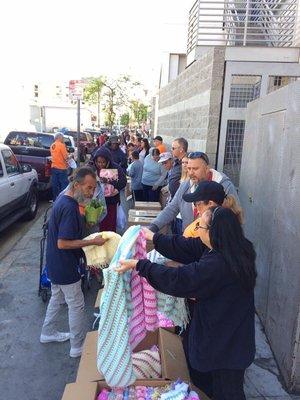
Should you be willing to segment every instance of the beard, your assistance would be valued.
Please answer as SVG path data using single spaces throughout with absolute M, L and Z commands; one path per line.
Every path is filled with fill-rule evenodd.
M 73 197 L 79 204 L 84 205 L 84 206 L 88 204 L 91 200 L 90 198 L 85 196 L 83 192 L 79 189 L 77 189 L 74 193 Z

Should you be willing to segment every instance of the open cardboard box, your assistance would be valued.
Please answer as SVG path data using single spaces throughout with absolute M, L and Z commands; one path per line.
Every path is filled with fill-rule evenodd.
M 161 380 L 176 380 L 179 378 L 186 381 L 190 381 L 189 374 L 181 339 L 175 334 L 162 328 L 160 328 L 153 332 L 148 332 L 143 341 L 135 348 L 134 352 L 138 352 L 144 350 L 149 349 L 154 345 L 158 345 L 160 353 L 162 372 L 162 376 Z M 104 379 L 97 369 L 96 361 L 98 332 L 94 331 L 92 332 L 88 332 L 83 346 L 83 350 L 77 374 L 76 382 L 95 382 Z M 138 384 L 139 380 L 136 381 Z
M 156 210 L 160 211 L 161 209 L 161 204 L 158 202 L 146 202 L 136 201 L 135 204 L 135 209 L 138 210 Z
M 71 383 L 66 385 L 63 396 L 61 400 L 97 400 L 97 396 L 103 388 L 108 388 L 108 385 L 103 381 L 99 381 L 90 383 L 82 382 Z M 164 386 L 169 383 L 169 381 L 157 380 L 141 380 L 136 382 L 131 386 L 146 386 L 159 387 Z M 196 388 L 192 385 L 190 385 L 193 390 L 197 392 L 201 400 L 210 400 L 203 392 Z

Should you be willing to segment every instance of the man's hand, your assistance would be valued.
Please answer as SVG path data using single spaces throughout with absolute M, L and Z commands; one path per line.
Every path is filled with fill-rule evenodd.
M 121 274 L 125 272 L 135 268 L 137 264 L 138 261 L 136 260 L 130 259 L 132 260 L 120 260 L 120 266 L 114 270 L 119 273 L 120 274 Z
M 105 243 L 106 243 L 108 239 L 106 239 L 102 238 L 100 235 L 98 236 L 93 239 L 92 240 L 93 244 L 92 242 L 93 245 L 101 246 Z
M 153 239 L 154 233 L 150 230 L 147 228 L 143 228 L 143 232 L 145 236 L 146 240 L 153 241 Z

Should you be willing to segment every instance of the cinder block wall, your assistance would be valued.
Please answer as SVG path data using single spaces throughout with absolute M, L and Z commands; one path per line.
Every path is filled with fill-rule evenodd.
M 274 92 L 248 105 L 239 190 L 241 201 L 246 213 L 245 231 L 248 238 L 254 242 L 257 253 L 257 262 L 258 278 L 256 292 L 256 308 L 264 326 L 273 351 L 288 388 L 293 391 L 300 391 L 300 229 L 300 81 Z
M 159 91 L 158 122 L 157 133 L 163 137 L 165 142 L 169 144 L 177 137 L 185 137 L 189 142 L 189 150 L 194 151 L 198 150 L 206 152 L 209 156 L 212 164 L 214 165 L 217 151 L 219 124 L 223 81 L 225 48 L 211 48 L 208 52 L 203 55 L 178 76 L 178 78 Z

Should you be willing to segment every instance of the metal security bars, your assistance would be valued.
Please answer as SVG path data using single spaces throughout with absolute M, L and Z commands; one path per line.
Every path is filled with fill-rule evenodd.
M 227 120 L 227 128 L 225 149 L 224 164 L 223 170 L 226 175 L 230 177 L 235 186 L 239 187 L 239 181 L 241 162 L 243 145 L 245 125 L 245 120 Z
M 189 15 L 189 21 L 187 51 L 189 54 L 197 45 L 252 46 L 285 47 L 294 46 L 299 35 L 299 28 L 297 29 L 298 0 L 197 0 L 191 9 Z

